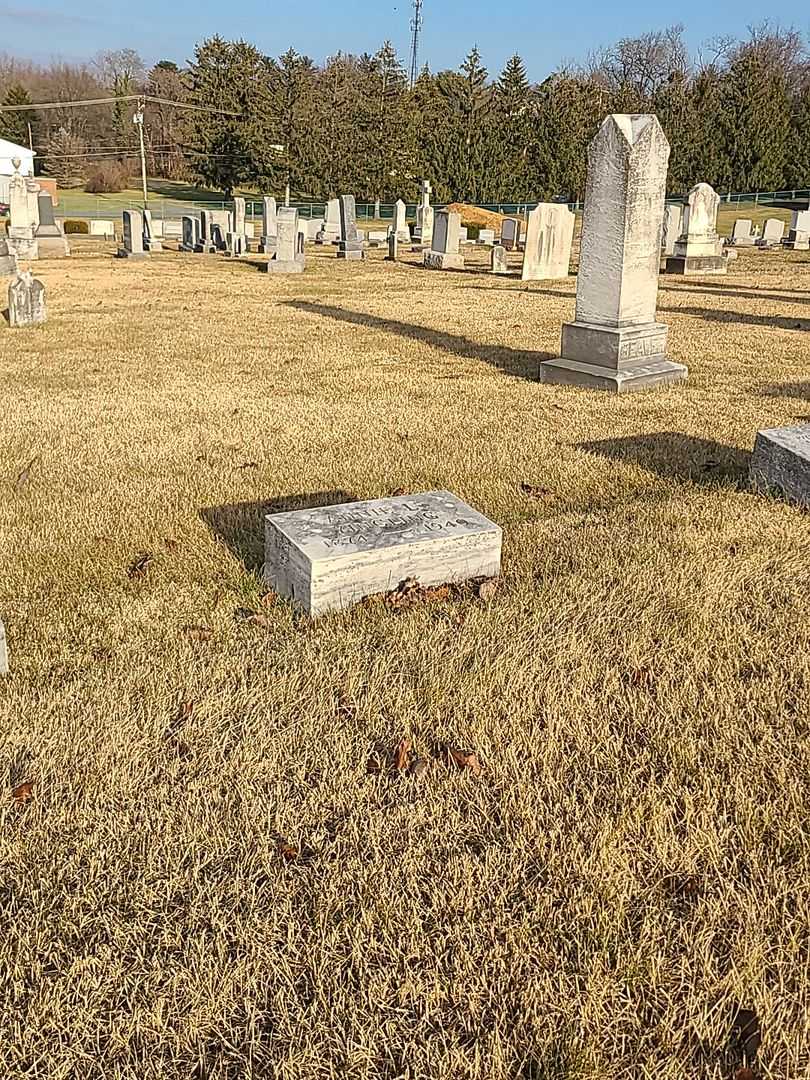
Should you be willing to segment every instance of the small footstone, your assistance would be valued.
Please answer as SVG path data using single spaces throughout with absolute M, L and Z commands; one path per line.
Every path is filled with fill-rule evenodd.
M 276 593 L 299 604 L 312 616 L 343 610 L 361 601 L 364 597 L 393 590 L 404 580 L 412 577 L 425 587 L 500 574 L 502 529 L 446 490 L 269 515 L 265 518 L 265 579 Z
M 491 272 L 495 274 L 509 274 L 509 268 L 505 246 L 498 244 L 493 246 L 491 253 Z
M 810 507 L 810 424 L 758 431 L 750 468 L 750 480 L 758 490 L 777 490 L 803 506 Z

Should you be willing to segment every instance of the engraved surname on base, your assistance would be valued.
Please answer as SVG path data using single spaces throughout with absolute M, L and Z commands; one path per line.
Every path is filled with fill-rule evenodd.
M 646 337 L 624 341 L 620 346 L 619 359 L 624 360 L 639 359 L 663 354 L 666 346 L 666 335 L 657 335 L 650 337 Z

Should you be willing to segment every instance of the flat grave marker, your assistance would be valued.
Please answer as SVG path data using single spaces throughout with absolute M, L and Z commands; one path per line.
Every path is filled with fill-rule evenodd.
M 348 608 L 368 596 L 391 591 L 407 578 L 414 578 L 425 587 L 500 574 L 502 528 L 447 491 L 433 492 L 273 514 L 265 518 L 265 580 L 278 594 L 301 605 L 312 617 Z
M 753 486 L 761 490 L 775 489 L 805 507 L 810 507 L 810 423 L 788 427 L 767 429 L 758 432 L 750 467 L 750 478 Z

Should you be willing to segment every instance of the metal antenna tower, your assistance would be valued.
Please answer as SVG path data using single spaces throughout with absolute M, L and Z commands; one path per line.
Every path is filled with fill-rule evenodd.
M 411 21 L 411 29 L 412 33 L 411 46 L 410 83 L 410 87 L 413 88 L 417 80 L 419 72 L 418 67 L 418 58 L 420 34 L 423 26 L 422 8 L 423 0 L 413 0 L 414 15 Z

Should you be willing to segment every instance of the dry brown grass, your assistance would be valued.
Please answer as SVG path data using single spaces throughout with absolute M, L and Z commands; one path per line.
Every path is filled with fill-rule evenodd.
M 687 385 L 623 399 L 536 383 L 538 360 L 556 351 L 561 323 L 573 314 L 574 282 L 524 285 L 475 273 L 425 273 L 413 263 L 340 265 L 329 252 L 312 256 L 304 278 L 263 277 L 251 265 L 168 253 L 141 264 L 113 261 L 93 243 L 77 241 L 74 259 L 36 268 L 48 287 L 49 324 L 28 332 L 0 328 L 2 612 L 13 671 L 0 685 L 0 1074 L 3 1078 L 377 1080 L 693 1080 L 730 1077 L 743 1058 L 734 1010 L 751 1009 L 762 1029 L 756 1076 L 787 1080 L 810 1076 L 808 778 L 810 545 L 806 512 L 746 490 L 746 465 L 756 429 L 809 418 L 810 256 L 744 252 L 726 279 L 663 279 L 660 302 L 674 358 L 691 366 Z M 327 493 L 377 497 L 397 489 L 449 488 L 505 526 L 504 583 L 493 600 L 437 600 L 398 614 L 375 604 L 312 624 L 281 603 L 261 602 L 261 505 Z M 421 777 L 394 775 L 387 765 L 406 734 L 430 765 Z M 441 759 L 444 746 L 476 751 L 485 771 L 450 770 Z M 143 553 L 155 557 L 141 577 L 126 572 Z M 551 493 L 534 499 L 521 492 L 524 481 Z M 13 482 L 34 457 L 27 483 Z

